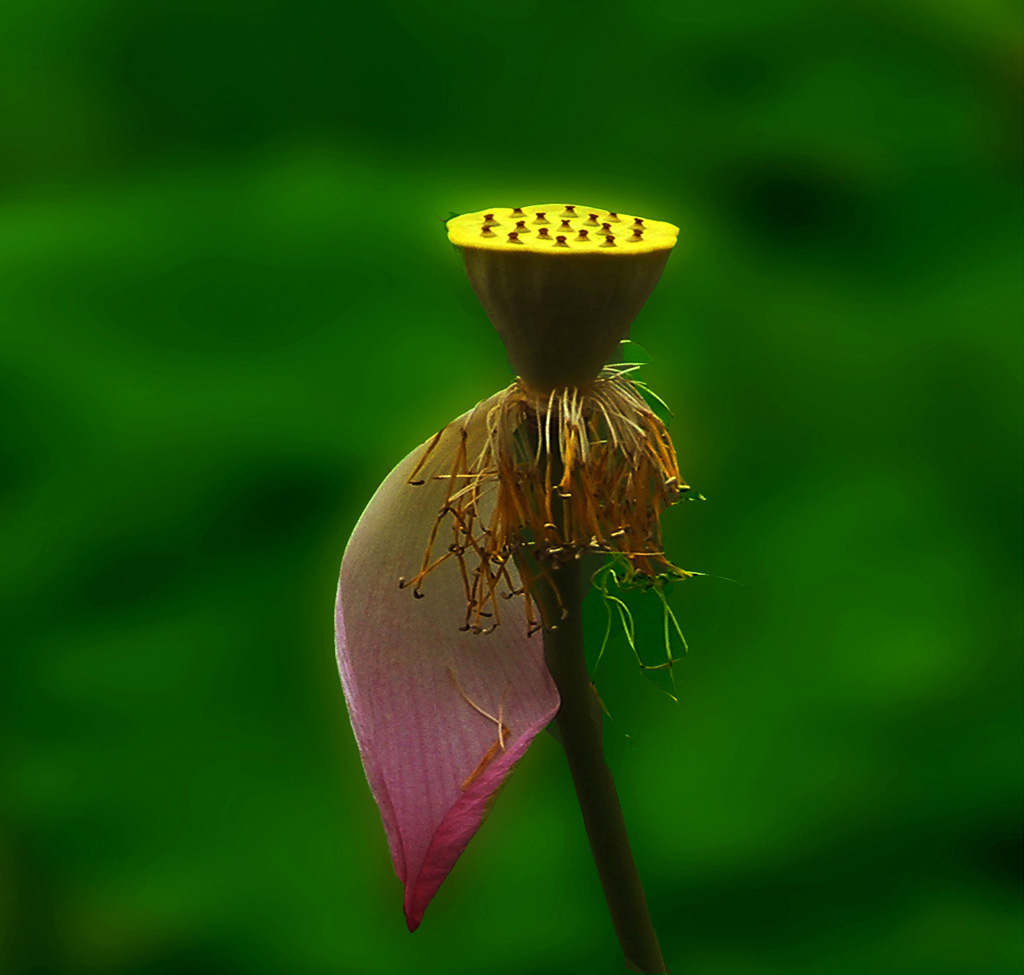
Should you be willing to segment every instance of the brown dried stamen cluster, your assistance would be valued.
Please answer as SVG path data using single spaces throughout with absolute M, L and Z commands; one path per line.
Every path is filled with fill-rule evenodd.
M 487 437 L 477 457 L 469 457 L 465 428 L 449 473 L 434 475 L 447 481 L 446 496 L 432 529 L 419 573 L 399 583 L 420 597 L 424 580 L 439 565 L 453 557 L 458 563 L 468 605 L 463 630 L 485 633 L 500 623 L 499 597 L 523 595 L 530 633 L 558 622 L 541 617 L 530 590 L 536 579 L 590 551 L 624 555 L 638 574 L 653 577 L 665 572 L 688 575 L 665 559 L 661 544 L 659 514 L 689 488 L 680 479 L 674 448 L 665 427 L 623 370 L 607 369 L 588 389 L 564 388 L 539 397 L 518 381 L 503 392 L 487 414 Z M 440 432 L 426 449 L 409 481 L 415 483 L 441 438 Z M 514 558 L 523 587 L 516 588 L 509 565 Z M 452 542 L 437 555 L 448 531 Z

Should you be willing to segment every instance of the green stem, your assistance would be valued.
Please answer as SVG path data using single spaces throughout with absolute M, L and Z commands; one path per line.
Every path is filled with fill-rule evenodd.
M 544 629 L 545 660 L 562 699 L 556 720 L 569 765 L 594 859 L 612 919 L 629 971 L 644 973 L 667 973 L 646 902 L 641 882 L 630 848 L 624 818 L 610 769 L 604 760 L 602 740 L 602 712 L 588 673 L 585 660 L 581 609 L 585 592 L 582 562 L 576 560 L 552 571 L 548 585 L 541 580 L 536 588 L 546 620 L 557 623 L 557 627 Z

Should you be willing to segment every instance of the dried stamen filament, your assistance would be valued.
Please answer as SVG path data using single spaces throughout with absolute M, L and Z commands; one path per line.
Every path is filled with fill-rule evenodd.
M 539 398 L 517 380 L 498 397 L 486 416 L 486 439 L 476 458 L 469 456 L 464 427 L 448 472 L 432 475 L 447 482 L 444 502 L 433 525 L 419 572 L 401 584 L 419 594 L 425 578 L 449 558 L 457 561 L 466 599 L 464 630 L 483 634 L 501 623 L 498 596 L 523 595 L 529 630 L 557 626 L 557 620 L 537 618 L 531 591 L 539 577 L 591 550 L 622 554 L 636 573 L 652 577 L 666 571 L 687 576 L 665 559 L 660 540 L 660 515 L 687 487 L 679 474 L 674 448 L 662 421 L 653 413 L 624 369 L 606 369 L 589 389 L 564 388 Z M 422 473 L 440 438 L 434 437 L 414 470 L 409 483 L 422 483 Z M 450 543 L 438 551 L 441 527 L 450 523 Z M 522 585 L 517 587 L 510 566 L 515 563 Z

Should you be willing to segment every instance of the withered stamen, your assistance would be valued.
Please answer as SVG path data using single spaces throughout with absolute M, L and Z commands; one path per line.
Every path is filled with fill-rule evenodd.
M 475 457 L 469 454 L 465 426 L 449 470 L 428 475 L 447 484 L 445 499 L 431 531 L 419 574 L 398 584 L 422 598 L 422 582 L 439 565 L 453 557 L 458 565 L 467 601 L 463 631 L 483 634 L 500 624 L 499 599 L 523 595 L 528 633 L 556 627 L 558 618 L 537 618 L 538 605 L 530 593 L 538 580 L 589 550 L 623 555 L 637 573 L 651 577 L 667 572 L 682 577 L 689 575 L 668 563 L 660 544 L 659 515 L 684 491 L 669 434 L 625 373 L 609 367 L 587 391 L 566 387 L 538 397 L 517 380 L 498 397 L 486 416 L 486 440 Z M 413 475 L 424 469 L 438 442 L 437 437 L 428 446 Z M 449 543 L 440 542 L 441 529 L 446 523 L 452 530 Z M 509 572 L 514 561 L 523 585 L 517 586 Z M 534 567 L 517 555 L 534 552 Z

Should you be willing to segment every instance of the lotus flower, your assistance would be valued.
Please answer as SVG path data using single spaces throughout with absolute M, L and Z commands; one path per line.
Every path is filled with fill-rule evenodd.
M 505 343 L 517 381 L 457 419 L 405 458 L 383 481 L 356 525 L 342 562 L 336 614 L 337 652 L 343 688 L 366 776 L 382 817 L 395 869 L 405 888 L 404 909 L 410 931 L 418 926 L 429 902 L 480 825 L 503 782 L 535 736 L 555 718 L 561 703 L 538 632 L 555 630 L 569 610 L 542 593 L 547 582 L 587 552 L 619 553 L 640 573 L 652 575 L 670 566 L 660 549 L 659 514 L 683 490 L 670 437 L 624 370 L 606 368 L 659 277 L 676 238 L 677 227 L 583 206 L 540 205 L 467 214 L 448 221 L 449 237 L 462 251 L 471 284 Z

